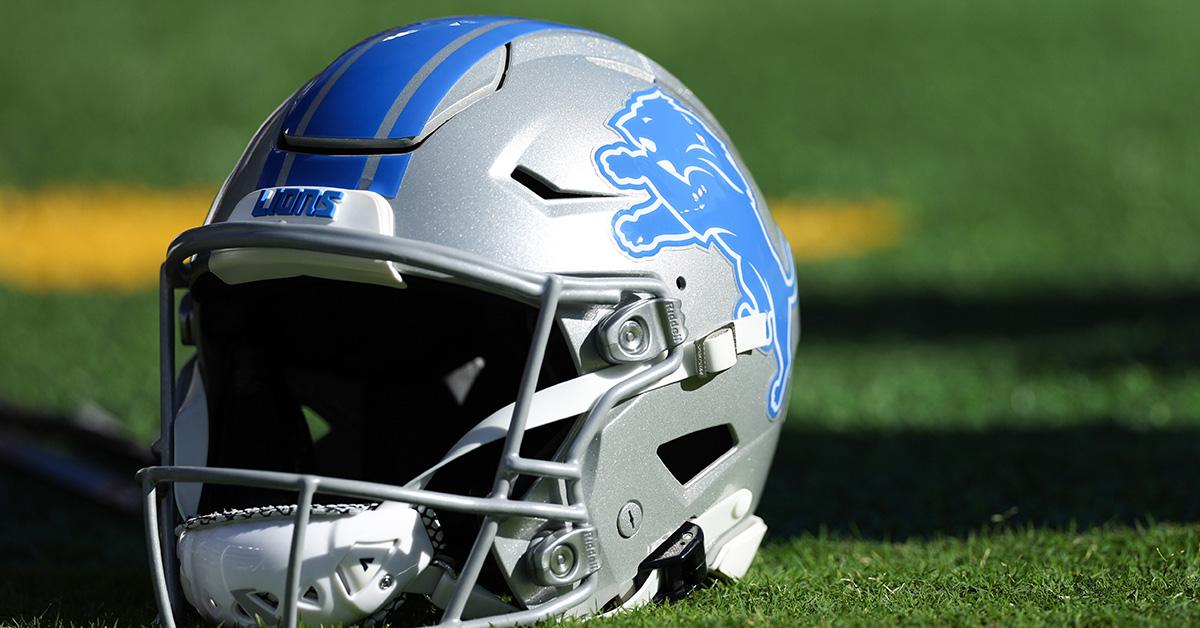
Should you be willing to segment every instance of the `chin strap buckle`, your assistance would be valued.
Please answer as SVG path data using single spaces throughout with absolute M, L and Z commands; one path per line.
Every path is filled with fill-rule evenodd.
M 689 520 L 679 528 L 638 566 L 638 582 L 644 582 L 654 570 L 659 570 L 659 589 L 653 600 L 658 603 L 664 600 L 675 601 L 685 597 L 704 581 L 708 574 L 703 531 L 699 526 Z
M 756 313 L 738 318 L 710 333 L 696 341 L 697 376 L 706 377 L 727 370 L 736 364 L 738 354 L 747 353 L 755 349 L 768 346 L 770 337 L 768 327 L 769 313 Z

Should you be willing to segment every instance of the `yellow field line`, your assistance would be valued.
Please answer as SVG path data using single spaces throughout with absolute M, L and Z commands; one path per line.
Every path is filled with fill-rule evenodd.
M 0 208 L 0 281 L 35 291 L 107 290 L 125 292 L 144 289 L 156 283 L 159 266 L 174 235 L 203 221 L 213 195 L 212 189 L 157 190 L 137 187 L 104 186 L 95 188 L 55 187 L 33 190 L 3 190 L 7 204 Z
M 896 204 L 882 199 L 859 201 L 785 199 L 769 203 L 772 214 L 791 245 L 795 261 L 799 263 L 824 260 L 839 257 L 861 255 L 896 244 L 902 234 L 902 225 Z
M 0 282 L 31 291 L 138 291 L 154 286 L 158 269 L 170 241 L 177 233 L 202 223 L 215 190 L 204 187 L 169 190 L 122 186 L 104 186 L 96 188 L 54 187 L 35 190 L 0 190 L 8 204 L 0 208 Z M 899 237 L 900 227 L 895 206 L 885 201 L 856 202 L 783 200 L 770 203 L 771 210 L 790 241 L 798 263 L 864 253 L 892 244 Z

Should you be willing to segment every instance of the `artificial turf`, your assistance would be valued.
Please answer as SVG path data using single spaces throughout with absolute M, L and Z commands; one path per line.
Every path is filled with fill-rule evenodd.
M 739 624 L 746 623 L 1194 624 L 1200 622 L 1200 307 L 1200 86 L 1197 3 L 1087 0 L 945 3 L 926 0 L 887 4 L 850 2 L 689 3 L 446 3 L 422 10 L 391 5 L 98 3 L 3 5 L 6 53 L 0 56 L 0 183 L 9 195 L 36 186 L 125 182 L 163 186 L 217 185 L 262 117 L 340 50 L 374 31 L 432 14 L 507 12 L 571 22 L 613 34 L 655 58 L 689 84 L 721 120 L 769 197 L 888 199 L 900 207 L 905 237 L 894 247 L 857 257 L 805 263 L 798 268 L 803 329 L 789 417 L 761 512 L 773 530 L 745 582 L 708 587 L 684 603 L 638 610 L 611 623 Z M 155 298 L 151 290 L 133 294 L 38 294 L 0 286 L 0 398 L 64 411 L 92 401 L 126 420 L 136 437 L 150 441 L 157 412 Z M 137 523 L 6 478 L 0 485 L 0 625 L 142 624 L 153 617 Z

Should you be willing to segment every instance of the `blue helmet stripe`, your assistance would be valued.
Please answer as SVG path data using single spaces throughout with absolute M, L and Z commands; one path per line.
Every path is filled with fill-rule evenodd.
M 281 184 L 292 186 L 323 186 L 350 189 L 357 187 L 360 175 L 367 158 L 363 156 L 328 155 L 305 153 L 293 153 L 294 160 L 286 181 Z
M 516 19 L 493 21 L 465 34 L 460 36 L 428 60 L 411 78 L 403 90 L 397 95 L 388 111 L 377 128 L 374 138 L 379 139 L 388 138 L 388 133 L 395 124 L 397 118 L 411 99 L 415 91 L 425 82 L 429 75 L 441 65 L 448 57 L 456 52 L 464 45 L 473 39 L 495 29 L 520 21 Z
M 374 45 L 398 32 L 400 29 L 391 29 L 368 38 L 352 47 L 344 53 L 304 87 L 295 99 L 294 103 L 283 126 L 284 131 L 292 134 L 303 135 L 313 116 L 334 86 L 350 67 Z
M 523 35 L 550 29 L 575 29 L 561 24 L 493 16 L 434 19 L 387 31 L 367 39 L 348 50 L 297 93 L 283 123 L 282 133 L 292 137 L 344 139 L 396 139 L 417 137 L 456 82 L 489 53 Z M 395 198 L 412 153 L 370 156 L 299 153 L 274 149 L 268 154 L 257 186 L 306 185 L 367 189 Z
M 550 29 L 575 29 L 569 26 L 550 22 L 526 20 L 495 28 L 467 42 L 440 64 L 425 80 L 409 100 L 393 126 L 387 133 L 387 137 L 393 139 L 416 137 L 427 123 L 437 106 L 460 78 L 476 63 L 492 51 L 523 35 Z
M 303 133 L 313 115 L 334 85 L 352 64 L 377 42 L 398 32 L 400 29 L 391 29 L 363 40 L 345 52 L 300 90 L 293 98 L 293 103 L 282 126 L 283 132 Z M 259 188 L 282 185 L 281 176 L 285 179 L 290 178 L 290 169 L 295 157 L 278 150 L 271 150 L 267 157 L 258 184 Z
M 285 158 L 285 153 L 277 148 L 272 148 L 268 153 L 257 186 L 260 189 L 275 186 Z
M 288 154 L 292 157 L 293 162 L 286 180 L 278 181 L 278 166 L 273 172 L 265 170 L 258 183 L 258 188 L 282 186 L 319 186 L 349 189 L 362 188 L 376 192 L 387 198 L 395 198 L 411 157 L 411 153 L 378 156 L 379 162 L 372 178 L 368 181 L 361 180 L 369 157 L 365 156 L 327 155 L 304 153 L 290 153 L 272 148 L 268 157 L 268 163 L 281 163 Z
M 500 18 L 486 17 L 433 21 L 415 24 L 363 45 L 368 48 L 349 64 L 337 79 L 336 88 L 328 90 L 324 99 L 316 104 L 306 127 L 300 128 L 301 117 L 306 109 L 298 106 L 291 113 L 284 126 L 284 133 L 295 136 L 333 138 L 372 138 L 394 99 L 427 61 L 460 36 Z M 331 74 L 328 80 L 313 84 L 325 87 L 334 78 Z
M 387 198 L 393 198 L 397 195 L 400 185 L 409 163 L 412 153 L 382 156 L 376 171 L 367 188 L 371 191 L 376 192 Z

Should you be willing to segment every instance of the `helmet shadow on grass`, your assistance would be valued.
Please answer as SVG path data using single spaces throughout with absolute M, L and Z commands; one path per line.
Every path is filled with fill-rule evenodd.
M 872 539 L 902 540 L 915 537 L 959 536 L 1000 525 L 1081 529 L 1102 524 L 1135 524 L 1149 521 L 1200 522 L 1200 487 L 1194 479 L 1195 461 L 1200 459 L 1200 430 L 1168 430 L 1140 431 L 1103 425 L 1068 429 L 965 432 L 905 432 L 841 433 L 785 429 L 759 511 L 777 538 L 824 531 Z
M 1062 417 L 1019 417 L 1020 428 L 960 429 L 952 424 L 932 429 L 817 429 L 821 422 L 793 415 L 785 426 L 760 509 L 776 538 L 826 531 L 873 539 L 956 536 L 1007 525 L 1081 529 L 1104 524 L 1133 525 L 1149 521 L 1200 522 L 1200 483 L 1196 482 L 1195 465 L 1200 456 L 1200 429 L 1175 422 L 1163 429 L 1134 429 L 1113 410 L 1114 416 L 1076 416 L 1064 427 Z M 1010 347 L 1020 373 L 1035 375 L 1053 371 L 1090 378 L 1112 369 L 1136 368 L 1157 376 L 1167 377 L 1200 370 L 1200 290 L 1161 291 L 1076 293 L 1043 291 L 1004 297 L 962 297 L 933 291 L 842 296 L 811 294 L 802 303 L 806 343 L 835 351 L 843 342 L 909 344 L 965 349 L 999 342 Z
M 1200 367 L 1200 289 L 1165 290 L 1161 289 L 1068 292 L 1049 289 L 1003 296 L 962 296 L 931 290 L 847 295 L 824 293 L 802 295 L 803 343 L 848 340 L 863 343 L 878 341 L 932 342 L 945 344 L 978 340 L 1005 340 L 1029 345 L 1019 345 L 1025 369 L 1066 368 L 1089 372 L 1115 365 L 1135 362 L 1147 367 L 1168 372 Z

